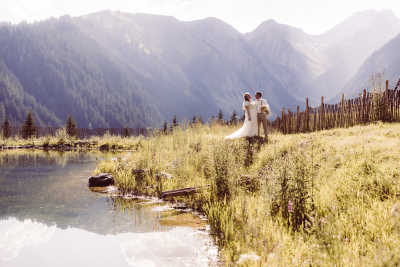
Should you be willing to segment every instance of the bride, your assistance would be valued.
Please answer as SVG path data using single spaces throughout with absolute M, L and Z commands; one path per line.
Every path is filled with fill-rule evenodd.
M 231 134 L 232 135 L 225 136 L 225 138 L 230 139 L 232 139 L 244 137 L 252 137 L 258 135 L 257 111 L 255 107 L 255 103 L 251 100 L 251 97 L 249 93 L 245 93 L 244 95 L 244 99 L 243 108 L 245 111 L 245 118 L 244 125 L 237 131 Z

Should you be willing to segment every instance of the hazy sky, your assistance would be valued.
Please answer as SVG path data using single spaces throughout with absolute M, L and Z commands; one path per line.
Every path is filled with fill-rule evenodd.
M 371 9 L 379 10 L 390 9 L 400 18 L 400 0 L 277 0 L 0 0 L 0 21 L 9 21 L 17 23 L 23 20 L 30 22 L 67 14 L 74 16 L 78 16 L 106 9 L 134 13 L 144 13 L 170 15 L 184 21 L 202 19 L 208 17 L 216 17 L 230 24 L 242 33 L 253 31 L 263 20 L 273 19 L 280 23 L 288 24 L 295 27 L 302 28 L 305 32 L 313 34 L 323 33 L 356 12 Z

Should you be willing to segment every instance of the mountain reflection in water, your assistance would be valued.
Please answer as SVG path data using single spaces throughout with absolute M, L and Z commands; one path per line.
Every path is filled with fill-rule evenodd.
M 96 191 L 92 192 L 87 186 L 87 180 L 95 166 L 97 158 L 125 156 L 122 154 L 105 154 L 98 152 L 83 153 L 79 152 L 54 152 L 18 150 L 16 151 L 0 151 L 0 266 L 110 266 L 208 266 L 216 264 L 218 251 L 205 231 L 200 231 L 208 227 L 200 217 L 170 209 L 166 204 L 144 199 L 130 199 L 109 197 Z

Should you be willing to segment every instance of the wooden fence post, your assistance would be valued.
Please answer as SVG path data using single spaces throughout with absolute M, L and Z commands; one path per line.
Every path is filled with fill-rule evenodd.
M 363 94 L 362 110 L 362 123 L 365 124 L 365 120 L 366 104 L 366 99 L 367 95 L 366 90 L 365 88 Z
M 305 125 L 306 123 L 305 127 L 306 125 L 305 130 L 307 132 L 309 132 L 309 100 L 310 99 L 306 98 L 306 114 Z
M 388 101 L 389 87 L 388 89 L 389 85 L 389 81 L 387 79 L 386 81 L 386 85 L 385 100 L 385 121 L 388 121 L 389 120 L 388 107 Z
M 276 125 L 276 131 L 279 132 L 279 117 L 277 114 Z
M 290 108 L 288 108 L 288 134 L 291 134 L 291 115 Z
M 344 94 L 342 94 L 342 98 L 340 108 L 340 127 L 343 127 L 344 125 Z
M 324 97 L 321 97 L 321 102 L 320 117 L 320 130 L 323 130 L 324 128 Z
M 317 126 L 316 122 L 317 108 L 313 108 L 314 123 L 313 130 L 315 133 L 316 129 L 316 124 Z
M 297 127 L 296 132 L 299 133 L 300 129 L 300 117 L 299 106 L 297 106 Z

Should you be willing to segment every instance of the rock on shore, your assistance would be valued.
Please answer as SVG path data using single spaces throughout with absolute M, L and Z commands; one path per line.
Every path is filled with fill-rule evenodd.
M 114 185 L 114 179 L 112 175 L 108 173 L 99 173 L 98 175 L 90 177 L 89 180 L 89 187 L 101 186 L 105 186 Z

